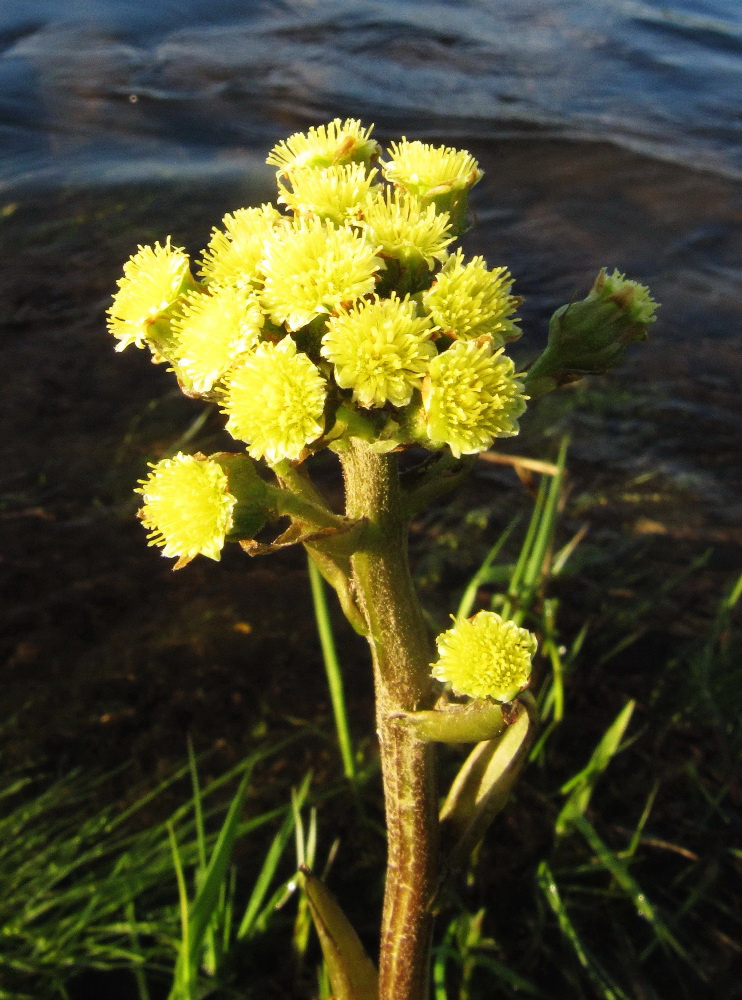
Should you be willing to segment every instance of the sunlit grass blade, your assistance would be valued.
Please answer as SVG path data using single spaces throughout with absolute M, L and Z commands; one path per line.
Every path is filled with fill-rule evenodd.
M 178 890 L 179 909 L 181 925 L 181 939 L 173 986 L 170 996 L 172 1000 L 190 1000 L 193 994 L 192 985 L 191 938 L 191 923 L 187 890 L 184 871 L 179 847 L 173 827 L 169 825 L 168 830 L 171 846 L 173 865 L 175 872 Z
M 555 831 L 558 836 L 565 834 L 578 817 L 584 816 L 589 804 L 596 783 L 619 748 L 635 706 L 634 701 L 629 701 L 603 735 L 586 766 L 561 787 L 561 792 L 569 796 L 558 816 L 555 825 Z
M 561 442 L 556 467 L 556 474 L 549 477 L 543 476 L 540 483 L 528 529 L 508 585 L 507 595 L 502 608 L 502 617 L 511 618 L 518 624 L 522 623 L 544 579 L 547 554 L 552 542 L 561 497 L 568 444 L 568 438 L 564 437 Z
M 309 576 L 315 615 L 332 705 L 338 742 L 345 776 L 352 781 L 357 777 L 344 694 L 342 672 L 337 654 L 323 579 L 313 560 L 307 556 Z
M 533 589 L 542 575 L 544 563 L 552 540 L 561 495 L 568 443 L 568 437 L 562 439 L 556 464 L 559 472 L 549 480 L 543 479 L 548 485 L 542 514 L 538 521 L 538 527 L 529 556 L 523 572 L 523 585 L 529 589 Z
M 295 808 L 288 812 L 281 826 L 272 841 L 260 871 L 255 881 L 243 916 L 236 934 L 237 940 L 245 940 L 253 936 L 267 893 L 295 826 L 297 810 L 301 810 L 306 800 L 311 782 L 311 774 L 307 774 L 295 796 Z
M 522 544 L 518 558 L 510 578 L 506 597 L 502 607 L 501 613 L 504 618 L 516 618 L 516 613 L 523 597 L 521 590 L 523 577 L 538 530 L 538 524 L 544 508 L 548 488 L 546 479 L 542 478 L 538 491 L 534 507 L 525 538 Z M 522 620 L 522 616 L 518 616 L 518 624 Z
M 220 889 L 224 882 L 238 831 L 251 773 L 246 771 L 231 803 L 191 909 L 189 922 L 190 926 L 189 961 L 194 964 L 198 962 L 201 947 L 213 913 L 218 901 Z
M 489 581 L 491 567 L 517 525 L 521 519 L 521 515 L 516 515 L 499 537 L 495 543 L 490 549 L 479 568 L 470 580 L 463 594 L 456 614 L 457 618 L 466 618 L 471 614 L 476 598 L 477 593 L 482 584 Z
M 296 796 L 292 794 L 292 807 L 294 818 L 294 823 L 297 869 L 304 867 L 313 868 L 315 860 L 317 836 L 317 816 L 316 809 L 310 809 L 309 828 L 306 832 L 303 820 Z M 301 966 L 305 960 L 309 943 L 312 924 L 311 913 L 306 895 L 302 893 L 299 898 L 292 936 L 292 951 L 297 967 Z

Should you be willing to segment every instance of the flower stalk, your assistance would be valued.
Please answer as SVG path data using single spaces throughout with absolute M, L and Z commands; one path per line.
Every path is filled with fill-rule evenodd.
M 426 997 L 433 924 L 432 906 L 438 875 L 438 826 L 434 747 L 395 723 L 393 716 L 399 712 L 413 712 L 432 705 L 433 691 L 430 675 L 431 642 L 412 580 L 407 555 L 407 519 L 399 483 L 396 456 L 376 454 L 366 443 L 355 440 L 341 456 L 346 486 L 347 510 L 350 517 L 368 519 L 363 541 L 351 559 L 353 584 L 367 627 L 374 672 L 377 729 L 382 764 L 388 843 L 387 873 L 380 948 L 380 997 L 398 1000 L 421 1000 Z

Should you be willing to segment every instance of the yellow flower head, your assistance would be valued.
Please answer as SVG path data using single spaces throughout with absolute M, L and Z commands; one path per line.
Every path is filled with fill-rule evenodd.
M 358 119 L 335 120 L 328 124 L 309 128 L 306 134 L 297 132 L 275 146 L 267 157 L 266 164 L 278 167 L 279 176 L 307 167 L 329 167 L 349 163 L 362 163 L 368 165 L 373 157 L 380 151 L 377 143 L 369 138 L 374 126 L 364 127 Z
M 148 532 L 149 544 L 162 546 L 164 556 L 179 558 L 175 568 L 180 568 L 200 553 L 218 562 L 225 539 L 233 524 L 233 510 L 237 500 L 229 493 L 227 476 L 217 462 L 207 458 L 198 458 L 179 453 L 174 458 L 163 460 L 151 466 L 153 470 L 136 491 L 144 497 L 144 503 L 139 515 Z
M 423 302 L 437 326 L 450 336 L 465 340 L 475 339 L 484 335 L 489 336 L 497 347 L 519 337 L 521 332 L 512 317 L 519 300 L 511 295 L 512 279 L 506 268 L 502 267 L 490 271 L 480 255 L 465 264 L 460 249 L 446 263 L 430 289 L 424 293 Z
M 499 350 L 493 354 L 489 342 L 457 341 L 430 362 L 429 377 L 423 382 L 422 395 L 428 435 L 435 444 L 447 443 L 456 458 L 464 454 L 474 454 L 488 449 L 496 438 L 512 436 L 518 433 L 518 418 L 526 408 L 522 382 L 515 376 L 513 362 Z
M 430 359 L 436 355 L 436 349 L 430 338 L 431 327 L 429 321 L 416 315 L 414 302 L 407 298 L 400 301 L 393 292 L 391 298 L 359 302 L 347 309 L 342 309 L 330 319 L 322 341 L 321 354 L 335 365 L 335 378 L 340 388 L 353 389 L 353 399 L 364 407 L 377 407 L 389 402 L 396 406 L 404 406 L 409 402 L 414 389 L 420 386 Z
M 236 365 L 228 379 L 225 410 L 228 416 L 227 429 L 234 437 L 247 443 L 249 455 L 257 459 L 264 457 L 271 465 L 286 459 L 296 460 L 306 445 L 317 438 L 323 431 L 322 419 L 327 385 L 319 371 L 305 354 L 297 352 L 295 342 L 286 336 L 279 344 L 263 343 L 251 354 L 246 356 Z
M 156 318 L 172 306 L 191 282 L 188 257 L 183 249 L 171 247 L 169 237 L 163 247 L 158 242 L 151 246 L 140 246 L 137 252 L 124 264 L 124 277 L 117 282 L 119 288 L 108 311 L 108 330 L 121 342 L 115 347 L 118 352 L 133 344 L 141 349 L 145 344 L 149 328 Z
M 478 698 L 491 698 L 499 702 L 509 702 L 528 685 L 531 672 L 531 662 L 537 648 L 537 640 L 533 634 L 492 612 L 483 611 L 468 619 L 454 620 L 453 627 L 437 637 L 438 659 L 432 670 L 433 677 L 450 685 L 454 694 Z
M 435 205 L 425 205 L 416 197 L 402 190 L 386 191 L 384 198 L 380 196 L 370 198 L 365 208 L 362 225 L 370 242 L 380 246 L 382 254 L 413 264 L 424 261 L 430 268 L 435 261 L 444 262 L 447 256 L 446 248 L 455 238 L 449 230 L 449 215 L 445 212 L 436 213 Z
M 306 168 L 292 172 L 290 176 L 292 191 L 280 184 L 278 202 L 284 204 L 301 217 L 316 216 L 321 219 L 327 219 L 338 225 L 357 218 L 374 187 L 374 179 L 378 172 L 374 170 L 367 172 L 362 164 L 351 163 L 325 168 Z
M 178 374 L 184 376 L 190 387 L 197 392 L 208 392 L 227 371 L 239 356 L 257 346 L 264 318 L 258 303 L 251 290 L 234 286 L 217 287 L 213 294 L 192 293 L 187 296 L 181 315 L 172 322 L 175 335 L 175 358 Z
M 655 313 L 658 306 L 657 302 L 653 299 L 647 287 L 635 281 L 626 278 L 624 274 L 615 269 L 610 275 L 603 269 L 598 276 L 591 293 L 601 299 L 611 301 L 624 310 L 629 320 L 633 323 L 645 326 L 656 321 Z
M 383 265 L 374 248 L 361 235 L 349 228 L 335 228 L 331 222 L 314 218 L 300 221 L 282 231 L 280 236 L 266 243 L 262 267 L 265 278 L 262 296 L 264 307 L 276 323 L 285 323 L 290 331 L 298 330 L 320 314 L 331 312 L 343 303 L 350 303 L 374 290 L 376 273 Z
M 226 285 L 247 286 L 259 281 L 258 266 L 263 256 L 263 246 L 283 217 L 272 204 L 264 204 L 258 207 L 245 208 L 225 215 L 222 221 L 224 231 L 215 229 L 204 253 L 200 274 L 209 285 L 221 286 Z
M 392 158 L 383 165 L 386 178 L 393 183 L 420 197 L 425 198 L 453 190 L 468 190 L 481 179 L 482 173 L 476 161 L 467 151 L 446 147 L 438 147 L 418 141 L 410 141 L 403 138 L 399 143 L 392 143 L 389 149 Z

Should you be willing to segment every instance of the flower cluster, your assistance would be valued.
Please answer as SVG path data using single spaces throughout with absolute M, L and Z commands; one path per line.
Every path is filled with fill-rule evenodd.
M 325 445 L 338 450 L 356 432 L 390 450 L 415 444 L 463 455 L 487 449 L 497 437 L 514 434 L 526 400 L 521 379 L 499 348 L 518 335 L 511 275 L 502 267 L 491 269 L 480 256 L 467 261 L 460 250 L 449 257 L 449 248 L 466 223 L 468 192 L 482 174 L 469 152 L 404 139 L 391 145 L 385 159 L 369 128 L 354 119 L 338 120 L 289 137 L 272 150 L 266 161 L 277 168 L 279 203 L 243 208 L 225 215 L 193 269 L 186 251 L 167 242 L 140 248 L 127 264 L 109 313 L 109 329 L 119 342 L 117 348 L 149 346 L 156 361 L 168 361 L 185 393 L 218 401 L 226 416 L 226 428 L 251 457 L 268 463 L 297 462 Z M 145 498 L 142 516 L 153 543 L 185 561 L 200 553 L 215 559 L 230 529 L 234 498 L 224 489 L 219 466 L 180 455 L 157 465 L 139 490 Z M 190 515 L 200 521 L 190 535 L 185 526 Z
M 469 152 L 404 139 L 391 145 L 386 155 L 359 120 L 338 120 L 289 137 L 274 148 L 266 161 L 277 168 L 278 203 L 239 209 L 225 216 L 193 268 L 186 252 L 169 241 L 139 248 L 126 265 L 107 318 L 118 349 L 149 346 L 156 361 L 168 361 L 184 392 L 221 403 L 228 430 L 252 457 L 272 465 L 300 461 L 324 446 L 340 451 L 355 434 L 387 451 L 418 444 L 433 450 L 448 448 L 457 457 L 484 451 L 498 438 L 515 434 L 527 401 L 523 380 L 502 348 L 520 334 L 515 313 L 519 302 L 508 270 L 448 249 L 466 225 L 468 193 L 482 173 Z M 207 519 L 209 541 L 196 541 L 173 523 L 170 481 L 185 482 L 180 512 L 202 510 L 205 494 L 196 489 L 210 467 L 179 458 L 158 465 L 143 488 L 145 523 L 166 554 L 191 558 L 198 552 L 214 557 L 228 530 L 223 496 Z M 594 294 L 637 321 L 648 322 L 653 304 L 642 290 L 616 273 L 604 277 Z

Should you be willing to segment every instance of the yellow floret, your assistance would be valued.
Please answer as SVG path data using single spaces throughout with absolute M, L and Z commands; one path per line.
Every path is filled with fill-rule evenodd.
M 466 263 L 460 250 L 449 258 L 430 289 L 423 294 L 423 302 L 435 323 L 449 336 L 469 340 L 485 335 L 491 338 L 496 347 L 518 338 L 521 332 L 513 316 L 520 300 L 511 295 L 513 279 L 505 267 L 489 270 L 483 258 L 479 255 Z
M 429 196 L 453 188 L 469 188 L 478 182 L 482 175 L 476 160 L 466 151 L 443 146 L 438 147 L 418 141 L 408 141 L 404 136 L 399 143 L 392 143 L 389 149 L 392 158 L 383 164 L 384 174 L 388 180 L 403 187 L 408 191 L 421 197 Z
M 483 611 L 468 619 L 454 619 L 453 627 L 436 638 L 439 658 L 432 666 L 432 676 L 449 685 L 455 694 L 478 698 L 491 698 L 500 702 L 509 702 L 528 685 L 531 672 L 531 662 L 537 648 L 537 641 L 533 634 L 510 621 L 503 620 L 497 613 Z
M 366 301 L 342 310 L 330 319 L 322 343 L 321 354 L 335 365 L 335 378 L 341 388 L 353 390 L 353 399 L 365 407 L 379 407 L 389 402 L 396 406 L 405 406 L 410 400 L 414 389 L 420 386 L 430 359 L 436 355 L 436 349 L 430 338 L 431 326 L 427 319 L 416 315 L 415 303 L 408 298 L 400 301 L 393 292 L 391 298 Z
M 178 372 L 195 392 L 208 392 L 217 380 L 225 374 L 239 356 L 257 346 L 264 318 L 257 301 L 251 290 L 234 286 L 225 286 L 215 290 L 213 294 L 193 293 L 187 296 L 182 313 L 173 323 L 175 338 L 175 359 Z
M 512 436 L 518 433 L 518 417 L 525 411 L 527 398 L 523 392 L 523 385 L 514 372 L 513 362 L 499 350 L 493 354 L 490 342 L 457 341 L 430 363 L 428 376 L 423 383 L 422 395 L 428 435 L 434 444 L 448 444 L 454 457 L 481 452 L 490 447 L 496 438 Z
M 363 165 L 351 163 L 325 168 L 306 168 L 294 171 L 290 175 L 291 189 L 279 184 L 279 203 L 284 204 L 301 217 L 315 216 L 321 219 L 327 219 L 339 225 L 358 217 L 374 186 L 374 179 L 378 172 L 374 170 L 367 172 Z
M 344 303 L 351 303 L 374 290 L 376 273 L 383 265 L 375 250 L 359 233 L 347 228 L 335 228 L 331 222 L 318 219 L 310 219 L 297 222 L 265 245 L 265 255 L 261 266 L 265 277 L 262 299 L 264 307 L 276 323 L 285 323 L 290 331 L 298 330 L 319 315 L 329 313 Z
M 297 132 L 275 146 L 266 159 L 266 163 L 277 167 L 280 176 L 305 167 L 328 167 L 352 162 L 368 164 L 379 151 L 377 143 L 369 138 L 374 126 L 364 127 L 357 119 L 335 119 L 328 124 L 309 128 L 306 133 Z
M 200 273 L 210 286 L 235 285 L 240 287 L 258 284 L 261 279 L 258 268 L 263 256 L 264 243 L 273 233 L 275 228 L 283 218 L 278 210 L 270 203 L 259 206 L 241 209 L 225 215 L 222 221 L 224 231 L 215 229 L 204 253 Z
M 216 461 L 178 453 L 171 459 L 165 459 L 152 466 L 152 471 L 137 490 L 145 499 L 139 515 L 145 527 L 149 529 L 149 544 L 162 546 L 164 556 L 179 558 L 175 568 L 180 568 L 200 553 L 218 562 L 226 536 L 233 524 L 232 513 L 237 500 L 229 493 L 227 476 Z
M 247 443 L 249 455 L 257 459 L 264 457 L 271 465 L 286 459 L 297 460 L 305 446 L 317 438 L 323 431 L 323 411 L 327 384 L 318 369 L 305 354 L 297 352 L 295 342 L 286 336 L 278 345 L 263 343 L 251 354 L 247 355 L 232 371 L 228 379 L 224 410 L 228 416 L 227 429 L 234 437 Z
M 171 247 L 169 237 L 164 246 L 157 243 L 152 246 L 140 246 L 137 252 L 124 264 L 124 276 L 117 283 L 119 288 L 108 311 L 108 330 L 121 342 L 115 347 L 118 352 L 132 344 L 140 348 L 145 345 L 149 329 L 156 319 L 173 306 L 185 289 L 192 284 L 188 257 L 182 248 Z
M 380 246 L 382 254 L 413 264 L 424 261 L 431 268 L 435 261 L 444 262 L 447 257 L 446 249 L 454 239 L 449 228 L 449 215 L 445 212 L 437 213 L 434 205 L 425 205 L 416 197 L 398 189 L 385 191 L 385 196 L 371 197 L 366 206 L 361 224 L 370 242 Z

